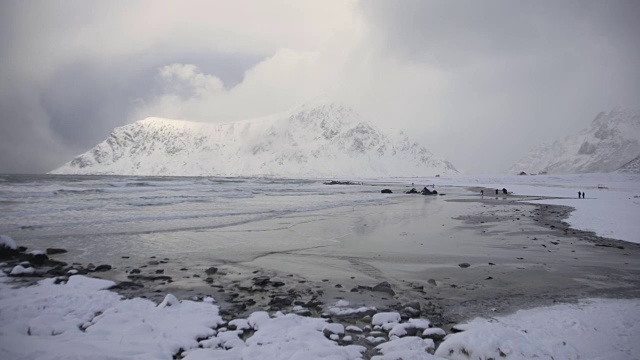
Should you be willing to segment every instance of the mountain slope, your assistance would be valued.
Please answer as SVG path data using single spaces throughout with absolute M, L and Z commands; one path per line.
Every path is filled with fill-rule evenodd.
M 551 144 L 544 145 L 532 151 L 511 168 L 510 173 L 518 173 L 522 171 L 529 173 L 545 172 L 550 173 L 603 173 L 615 171 L 636 157 L 640 154 L 640 115 L 619 109 L 615 109 L 607 113 L 601 113 L 594 119 L 589 127 L 575 135 L 566 137 Z
M 640 155 L 637 156 L 637 157 L 625 164 L 617 170 L 617 172 L 626 173 L 635 173 L 640 174 Z
M 455 167 L 448 162 L 435 157 L 423 147 L 412 141 L 403 133 L 385 134 L 358 116 L 353 110 L 343 105 L 332 103 L 306 104 L 284 113 L 263 118 L 223 124 L 209 124 L 154 118 L 149 118 L 115 129 L 107 139 L 92 149 L 52 172 L 56 174 L 180 175 L 319 177 L 426 176 L 430 175 L 457 173 Z

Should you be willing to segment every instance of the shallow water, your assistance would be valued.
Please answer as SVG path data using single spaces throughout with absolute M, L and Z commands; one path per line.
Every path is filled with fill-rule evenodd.
M 307 180 L 201 177 L 196 178 L 99 176 L 0 175 L 0 233 L 12 236 L 19 244 L 34 248 L 59 247 L 70 249 L 81 259 L 105 258 L 109 254 L 121 254 L 156 251 L 168 252 L 193 251 L 216 251 L 215 246 L 208 248 L 206 239 L 192 234 L 282 217 L 291 214 L 350 206 L 354 207 L 386 204 L 399 201 L 398 195 L 381 196 L 378 186 L 328 186 L 319 181 Z M 236 237 L 227 240 L 242 248 L 242 238 Z

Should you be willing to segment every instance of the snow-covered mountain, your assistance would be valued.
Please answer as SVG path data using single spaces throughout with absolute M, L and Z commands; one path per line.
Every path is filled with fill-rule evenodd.
M 621 167 L 617 170 L 618 172 L 625 173 L 633 173 L 640 174 L 640 155 L 638 155 L 638 156 Z
M 149 118 L 114 129 L 109 138 L 51 173 L 58 174 L 88 174 L 217 176 L 333 177 L 427 176 L 458 173 L 451 163 L 435 157 L 421 145 L 411 141 L 405 133 L 384 133 L 363 119 L 349 107 L 334 103 L 316 103 L 302 105 L 284 113 L 257 119 L 221 124 L 210 124 L 154 118 Z
M 519 173 L 523 171 L 527 173 L 603 173 L 615 171 L 640 155 L 640 115 L 624 110 L 616 108 L 608 113 L 601 113 L 592 121 L 591 126 L 575 135 L 566 137 L 551 144 L 544 145 L 532 151 L 511 168 L 511 173 Z

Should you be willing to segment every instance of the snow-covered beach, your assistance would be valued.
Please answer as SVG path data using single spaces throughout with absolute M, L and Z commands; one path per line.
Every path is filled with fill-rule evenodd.
M 355 179 L 364 185 L 323 185 L 321 181 L 182 178 L 77 177 L 5 178 L 0 183 L 2 214 L 0 231 L 31 250 L 59 247 L 69 251 L 53 257 L 85 269 L 89 263 L 112 265 L 112 270 L 90 274 L 107 280 L 95 280 L 77 274 L 58 284 L 48 278 L 36 286 L 14 288 L 16 278 L 2 277 L 0 297 L 0 350 L 9 358 L 83 358 L 98 353 L 107 358 L 170 358 L 176 354 L 192 359 L 219 358 L 368 358 L 431 358 L 429 351 L 442 358 L 486 358 L 504 355 L 508 358 L 637 358 L 640 354 L 637 343 L 640 248 L 633 243 L 640 191 L 638 177 L 627 175 L 401 179 Z M 443 196 L 405 195 L 413 182 L 417 188 L 433 183 Z M 139 281 L 145 287 L 119 291 L 131 300 L 107 290 L 112 282 Z M 487 193 L 483 200 L 473 188 L 507 188 L 513 195 Z M 478 316 L 489 320 L 472 320 L 460 334 L 451 334 L 456 323 L 468 321 Z M 374 324 L 378 313 L 398 313 L 387 317 L 390 325 Z M 576 207 L 574 212 L 533 201 Z M 266 292 L 255 289 L 260 277 L 265 281 Z M 131 275 L 168 277 L 155 281 Z M 577 191 L 585 191 L 588 198 L 578 201 Z M 439 339 L 440 330 L 450 334 L 443 343 Z M 384 187 L 394 194 L 379 194 Z M 337 325 L 328 326 L 322 315 Z M 609 189 L 596 189 L 602 183 Z

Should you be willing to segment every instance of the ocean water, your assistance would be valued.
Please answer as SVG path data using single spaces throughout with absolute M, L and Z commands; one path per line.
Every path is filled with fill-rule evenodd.
M 376 205 L 399 201 L 397 196 L 381 196 L 379 186 L 329 186 L 318 180 L 263 179 L 259 178 L 89 176 L 31 175 L 0 175 L 0 234 L 10 235 L 18 244 L 27 246 L 31 249 L 43 249 L 49 247 L 61 247 L 70 250 L 75 258 L 89 260 L 128 253 L 144 255 L 151 251 L 168 253 L 183 252 L 215 251 L 215 247 L 209 247 L 206 233 L 245 224 L 250 224 L 294 214 L 350 206 L 354 207 Z M 242 242 L 242 236 L 236 236 L 224 242 Z

